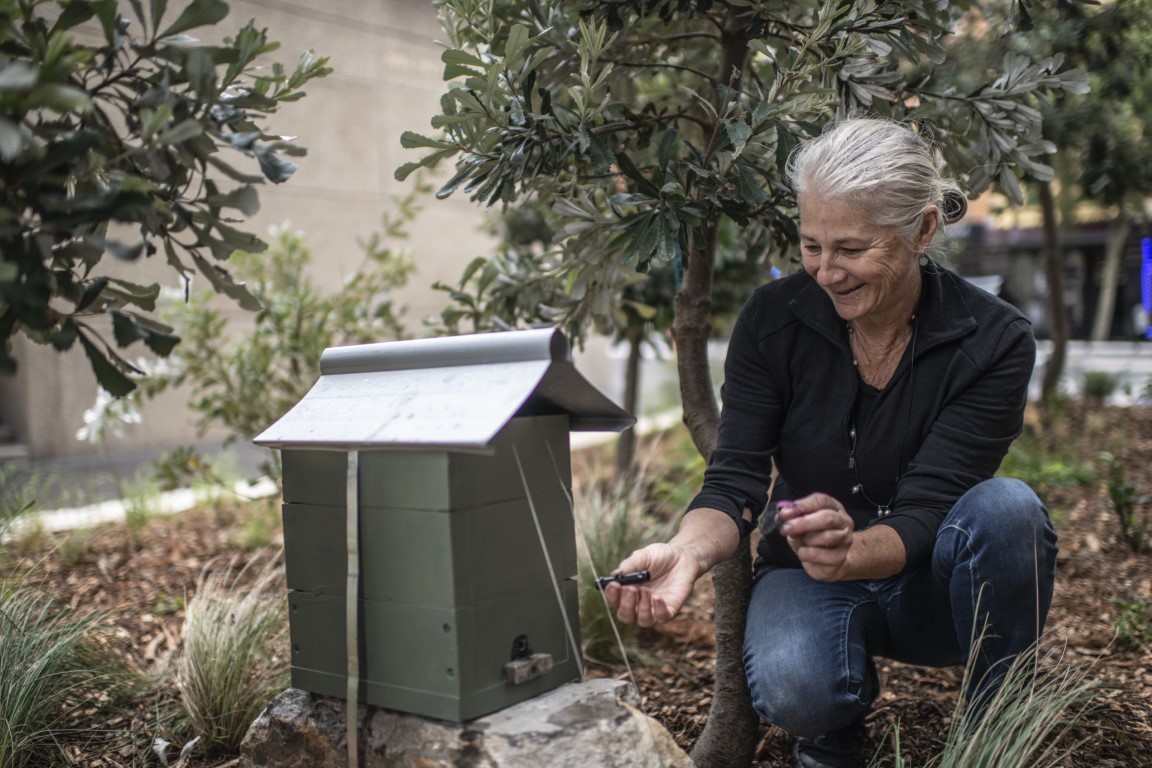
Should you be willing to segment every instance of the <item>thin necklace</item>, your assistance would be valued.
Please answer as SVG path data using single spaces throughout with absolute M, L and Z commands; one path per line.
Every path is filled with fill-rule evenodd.
M 891 362 L 897 349 L 903 350 L 906 346 L 899 343 L 893 344 L 877 358 L 873 358 L 872 354 L 868 350 L 868 344 L 863 333 L 858 333 L 850 321 L 847 325 L 849 336 L 849 346 L 853 356 L 853 364 L 864 380 L 873 386 L 881 388 L 894 373 L 899 362 L 900 356 L 896 357 L 895 365 Z M 873 380 L 869 381 L 864 378 L 864 374 L 860 364 L 862 359 L 870 369 Z M 911 324 L 915 316 L 908 322 Z
M 854 494 L 858 494 L 870 505 L 876 507 L 876 516 L 881 518 L 890 515 L 896 495 L 896 486 L 886 502 L 878 503 L 869 496 L 861 480 L 859 465 L 856 456 L 856 448 L 858 435 L 855 418 L 855 407 L 853 407 L 849 430 L 849 468 L 855 471 L 856 483 L 850 491 Z M 897 468 L 894 484 L 898 485 L 901 475 L 901 467 L 909 428 L 915 382 L 914 366 L 918 326 L 915 315 L 909 320 L 912 324 L 910 367 L 909 373 L 910 381 L 905 423 L 897 459 Z M 879 397 L 872 404 L 867 417 L 867 423 L 871 423 L 872 416 L 879 401 Z

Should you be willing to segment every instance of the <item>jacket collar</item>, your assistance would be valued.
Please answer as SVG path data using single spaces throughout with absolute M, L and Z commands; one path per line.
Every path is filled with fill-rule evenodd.
M 917 355 L 939 344 L 968 335 L 976 330 L 977 323 L 957 282 L 961 278 L 930 260 L 927 265 L 921 268 L 922 286 L 920 302 L 917 312 L 918 328 Z M 848 348 L 844 322 L 837 314 L 831 300 L 812 278 L 805 273 L 806 282 L 789 303 L 789 307 L 799 321 L 807 325 L 839 347 Z

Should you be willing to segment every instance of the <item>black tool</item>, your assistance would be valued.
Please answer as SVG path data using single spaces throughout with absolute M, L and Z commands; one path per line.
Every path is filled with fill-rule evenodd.
M 597 579 L 597 586 L 601 591 L 610 583 L 615 582 L 624 585 L 647 583 L 650 579 L 650 572 L 646 570 L 644 571 L 622 573 L 614 575 L 601 577 Z

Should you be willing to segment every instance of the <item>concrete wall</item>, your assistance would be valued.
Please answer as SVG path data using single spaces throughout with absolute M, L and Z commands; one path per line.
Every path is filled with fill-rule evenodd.
M 295 135 L 309 153 L 298 161 L 301 169 L 286 184 L 260 186 L 261 211 L 244 226 L 264 236 L 270 226 L 286 222 L 304 232 L 313 254 L 316 280 L 325 288 L 335 288 L 363 259 L 357 240 L 378 229 L 382 213 L 412 185 L 393 180 L 394 168 L 420 155 L 400 147 L 398 138 L 404 129 L 432 133 L 429 123 L 443 89 L 440 47 L 434 42 L 442 34 L 431 3 L 426 0 L 327 0 L 322 4 L 282 0 L 233 0 L 229 17 L 213 32 L 221 37 L 233 34 L 252 17 L 283 45 L 268 58 L 292 67 L 301 52 L 311 49 L 329 57 L 335 73 L 308 86 L 305 99 L 285 106 L 262 126 L 268 132 Z M 192 440 L 196 435 L 179 393 L 146 407 L 144 424 L 124 437 L 101 446 L 78 442 L 74 436 L 96 395 L 96 383 L 80 347 L 65 356 L 18 338 L 15 350 L 21 370 L 15 378 L 0 377 L 0 419 L 13 428 L 34 459 L 107 454 L 167 447 Z M 465 263 L 488 248 L 486 238 L 479 233 L 482 211 L 462 196 L 445 201 L 427 200 L 406 244 L 419 270 L 400 301 L 409 307 L 408 324 L 413 334 L 421 333 L 421 319 L 441 308 L 443 301 L 430 287 L 435 280 L 456 281 Z M 110 264 L 112 270 L 139 283 L 156 281 L 175 286 L 178 280 L 160 259 L 160 263 Z M 173 1 L 167 13 L 175 19 L 181 5 Z M 243 312 L 234 310 L 238 322 L 244 322 Z

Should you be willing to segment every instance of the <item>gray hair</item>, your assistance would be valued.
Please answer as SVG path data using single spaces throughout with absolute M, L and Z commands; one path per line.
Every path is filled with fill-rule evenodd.
M 916 240 L 924 212 L 933 204 L 941 211 L 936 235 L 943 233 L 944 225 L 959 221 L 967 212 L 967 199 L 955 181 L 942 175 L 935 151 L 930 142 L 912 127 L 887 119 L 855 118 L 836 123 L 821 135 L 800 146 L 789 158 L 787 171 L 789 180 L 798 199 L 807 195 L 859 205 L 877 226 L 894 226 L 903 240 L 910 245 Z

